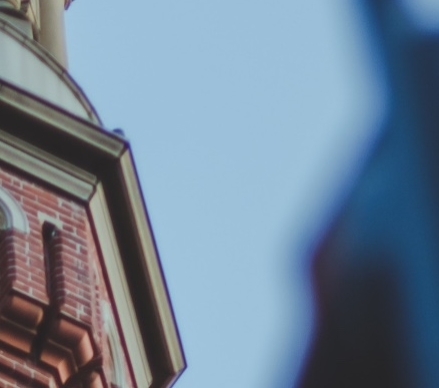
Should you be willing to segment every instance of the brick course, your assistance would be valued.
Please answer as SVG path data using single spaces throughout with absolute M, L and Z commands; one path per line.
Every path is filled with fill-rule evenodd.
M 103 301 L 110 304 L 104 273 L 90 226 L 86 209 L 83 205 L 8 170 L 0 167 L 0 187 L 17 201 L 29 221 L 29 234 L 11 229 L 0 232 L 0 387 L 60 387 L 69 380 L 80 379 L 78 387 L 88 387 L 87 379 L 94 379 L 93 386 L 110 387 L 114 375 L 112 353 L 116 352 L 118 357 L 124 358 L 120 352 L 123 348 L 111 350 L 105 329 L 101 308 Z M 63 356 L 64 348 L 71 348 L 75 359 L 63 369 L 59 369 L 56 359 Z M 81 371 L 99 359 L 101 363 L 93 369 L 96 373 L 81 377 Z M 124 388 L 134 387 L 125 359 L 123 361 L 126 379 Z M 43 227 L 53 228 L 53 233 L 44 244 Z

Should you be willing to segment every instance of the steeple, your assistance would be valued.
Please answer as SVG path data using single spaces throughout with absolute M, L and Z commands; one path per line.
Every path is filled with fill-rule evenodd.
M 65 39 L 64 14 L 64 10 L 70 6 L 72 0 L 0 0 L 0 18 L 6 19 L 29 37 L 40 43 L 63 67 L 67 68 L 67 57 Z
M 129 142 L 119 134 L 105 130 L 90 101 L 66 70 L 67 62 L 64 32 L 64 10 L 69 7 L 71 0 L 0 0 L 0 316 L 0 387 L 43 388 L 170 388 L 183 371 L 186 365 L 153 234 L 137 177 Z

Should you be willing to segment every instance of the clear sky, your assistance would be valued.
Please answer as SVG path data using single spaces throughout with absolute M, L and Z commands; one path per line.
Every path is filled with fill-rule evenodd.
M 189 366 L 175 388 L 275 388 L 291 387 L 303 357 L 312 328 L 312 306 L 307 273 L 308 255 L 330 216 L 337 207 L 374 137 L 385 106 L 385 93 L 380 83 L 380 73 L 362 16 L 352 0 L 209 0 L 166 0 L 156 1 L 76 0 L 66 14 L 70 72 L 94 103 L 107 129 L 122 128 L 130 140 Z M 431 7 L 434 1 L 417 1 Z M 434 13 L 428 12 L 418 17 L 431 17 Z

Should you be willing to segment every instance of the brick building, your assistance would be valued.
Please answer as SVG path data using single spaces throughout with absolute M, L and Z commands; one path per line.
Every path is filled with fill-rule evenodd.
M 67 65 L 64 40 L 63 15 L 71 0 L 0 0 L 0 355 L 0 387 L 128 388 L 133 387 L 171 387 L 185 367 L 185 361 L 128 142 L 121 135 L 103 130 L 101 121 L 87 98 L 65 70 Z

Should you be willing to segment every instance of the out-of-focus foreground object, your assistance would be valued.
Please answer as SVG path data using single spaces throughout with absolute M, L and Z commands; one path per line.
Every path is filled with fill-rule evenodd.
M 389 107 L 381 136 L 354 188 L 320 245 L 313 260 L 313 271 L 317 308 L 317 322 L 314 340 L 298 385 L 302 388 L 367 388 L 436 388 L 439 383 L 439 81 L 439 36 L 412 23 L 398 0 L 363 0 L 362 5 L 370 18 L 370 27 L 379 46 L 390 96 Z
M 63 25 L 64 9 L 70 4 L 70 0 L 0 0 L 0 387 L 126 388 L 171 387 L 185 368 L 185 361 L 173 313 L 131 152 L 130 145 L 124 136 L 104 130 L 100 120 L 89 100 L 67 72 Z

